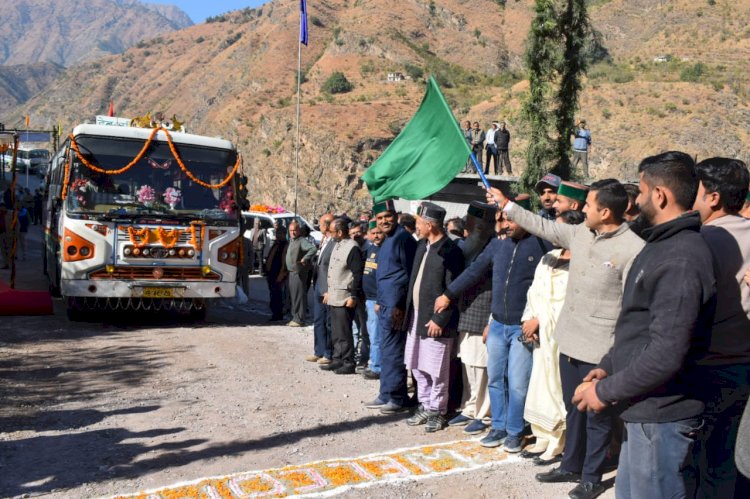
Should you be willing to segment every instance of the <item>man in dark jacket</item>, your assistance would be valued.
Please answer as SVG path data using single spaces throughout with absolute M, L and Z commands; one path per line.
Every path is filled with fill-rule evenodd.
M 276 238 L 269 252 L 268 257 L 265 263 L 265 274 L 269 290 L 270 306 L 272 315 L 270 321 L 279 321 L 283 319 L 283 291 L 286 284 L 287 272 L 284 264 L 285 260 L 288 243 L 286 235 L 286 227 L 280 226 L 275 229 Z
M 404 366 L 405 330 L 405 310 L 407 293 L 416 247 L 416 242 L 412 235 L 396 222 L 396 211 L 392 199 L 375 205 L 373 210 L 378 226 L 386 237 L 378 254 L 377 285 L 377 300 L 376 307 L 381 348 L 381 363 L 380 392 L 377 398 L 365 406 L 369 408 L 378 409 L 384 414 L 392 414 L 405 411 L 407 402 L 406 371 Z
M 505 442 L 505 451 L 510 452 L 520 452 L 524 427 L 523 412 L 532 364 L 532 354 L 530 346 L 521 342 L 521 319 L 526 303 L 527 292 L 533 280 L 536 267 L 547 250 L 541 239 L 531 236 L 517 224 L 503 217 L 503 228 L 507 238 L 493 240 L 468 269 L 448 286 L 444 294 L 435 301 L 435 311 L 443 311 L 466 290 L 479 281 L 491 270 L 492 274 L 492 318 L 487 339 L 489 388 L 492 417 L 492 429 L 480 443 L 486 447 L 496 447 Z M 530 203 L 528 196 L 519 196 L 515 202 L 529 209 Z
M 326 213 L 320 217 L 319 222 L 320 230 L 323 235 L 316 261 L 314 267 L 313 283 L 314 305 L 313 311 L 314 343 L 314 353 L 306 357 L 306 361 L 316 362 L 320 365 L 328 365 L 332 359 L 332 336 L 329 306 L 323 302 L 323 297 L 328 290 L 328 267 L 335 242 L 331 233 L 330 226 L 334 219 L 333 215 Z
M 703 404 L 695 375 L 695 363 L 704 353 L 708 343 L 715 306 L 716 291 L 711 252 L 700 234 L 700 216 L 690 210 L 695 199 L 698 183 L 692 157 L 680 152 L 668 152 L 642 160 L 639 168 L 640 176 L 638 204 L 649 227 L 642 233 L 647 244 L 633 262 L 625 281 L 621 311 L 615 327 L 614 344 L 597 367 L 585 377 L 573 400 L 580 410 L 600 411 L 615 403 L 625 423 L 627 434 L 621 450 L 616 486 L 617 498 L 666 497 L 694 497 L 697 471 L 692 453 L 702 422 Z
M 426 424 L 425 431 L 434 432 L 443 429 L 447 424 L 445 416 L 447 412 L 451 353 L 457 332 L 458 314 L 457 307 L 453 306 L 439 313 L 433 311 L 434 301 L 464 268 L 463 254 L 456 243 L 446 236 L 443 227 L 445 210 L 434 203 L 424 202 L 418 207 L 417 228 L 420 237 L 411 274 L 406 304 L 410 322 L 405 351 L 405 366 L 413 372 L 420 404 L 415 414 L 406 421 L 411 426 Z

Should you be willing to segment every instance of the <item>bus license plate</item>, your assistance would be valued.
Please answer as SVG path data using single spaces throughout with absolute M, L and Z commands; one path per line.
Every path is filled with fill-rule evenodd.
M 144 298 L 174 298 L 174 288 L 144 288 L 142 296 Z

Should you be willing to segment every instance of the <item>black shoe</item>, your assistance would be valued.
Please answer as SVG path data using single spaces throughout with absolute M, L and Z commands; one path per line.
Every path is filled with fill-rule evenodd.
M 319 365 L 319 369 L 326 371 L 334 371 L 345 366 L 344 365 L 343 363 L 339 361 L 333 361 L 328 364 L 323 364 Z
M 362 374 L 362 375 L 365 379 L 372 380 L 379 380 L 380 378 L 380 373 L 377 373 L 369 369 L 365 369 Z
M 562 483 L 567 482 L 576 483 L 580 482 L 581 476 L 579 473 L 574 473 L 563 470 L 560 467 L 552 469 L 550 472 L 536 474 L 535 477 L 537 481 L 544 483 Z
M 539 466 L 545 466 L 557 463 L 561 461 L 562 459 L 562 455 L 560 454 L 550 459 L 543 459 L 540 457 L 535 457 L 533 460 L 533 464 Z
M 332 371 L 336 374 L 342 375 L 346 375 L 355 374 L 355 366 L 351 365 L 344 365 Z
M 366 366 L 361 365 L 357 365 L 355 369 L 355 372 L 358 374 L 363 374 L 366 369 Z
M 519 455 L 521 458 L 528 459 L 536 458 L 542 454 L 542 452 L 531 452 L 527 450 L 523 450 Z
M 425 427 L 425 432 L 432 433 L 443 429 L 447 427 L 447 421 L 444 415 L 441 414 L 437 411 L 427 411 L 428 417 Z
M 602 483 L 582 482 L 569 492 L 569 497 L 572 499 L 594 499 L 603 493 L 607 489 Z

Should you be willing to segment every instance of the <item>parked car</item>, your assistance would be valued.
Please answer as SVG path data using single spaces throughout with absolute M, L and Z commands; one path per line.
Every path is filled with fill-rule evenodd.
M 50 155 L 48 149 L 34 148 L 19 146 L 16 162 L 16 170 L 20 172 L 26 172 L 33 173 L 46 172 L 49 163 Z M 4 161 L 8 171 L 12 162 L 12 158 L 13 152 L 10 150 L 4 154 Z

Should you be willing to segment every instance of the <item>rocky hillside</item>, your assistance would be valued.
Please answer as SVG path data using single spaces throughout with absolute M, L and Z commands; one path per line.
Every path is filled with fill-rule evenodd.
M 414 112 L 424 92 L 420 74 L 436 74 L 458 119 L 507 119 L 513 138 L 511 152 L 516 172 L 523 169 L 524 125 L 519 118 L 520 104 L 527 87 L 522 66 L 523 47 L 533 13 L 533 0 L 321 0 L 309 3 L 310 46 L 302 48 L 303 79 L 299 209 L 306 214 L 329 208 L 348 209 L 369 204 L 369 197 L 358 179 Z M 295 76 L 297 53 L 298 13 L 296 3 L 273 1 L 257 9 L 247 9 L 217 17 L 217 21 L 158 36 L 119 54 L 69 69 L 54 85 L 21 107 L 0 113 L 5 122 L 18 122 L 28 109 L 33 123 L 60 119 L 68 126 L 105 112 L 111 98 L 121 116 L 135 116 L 158 110 L 185 120 L 192 132 L 223 136 L 236 142 L 244 155 L 253 201 L 279 202 L 292 207 L 294 175 Z M 594 64 L 583 91 L 580 114 L 586 117 L 593 131 L 592 172 L 598 176 L 634 177 L 636 163 L 645 155 L 677 147 L 697 155 L 736 155 L 750 160 L 741 146 L 748 143 L 750 124 L 750 90 L 743 76 L 749 68 L 750 0 L 716 1 L 591 0 L 590 14 L 613 61 Z M 353 84 L 352 92 L 331 95 L 320 89 L 334 71 L 342 71 Z M 385 81 L 389 72 L 402 72 L 416 78 L 397 82 Z
M 106 55 L 120 53 L 145 38 L 151 38 L 192 25 L 190 18 L 176 6 L 146 4 L 136 0 L 87 0 L 81 3 L 64 0 L 15 0 L 3 6 L 0 28 L 0 65 L 21 65 L 45 62 L 67 67 Z
M 9 109 L 25 101 L 39 93 L 58 77 L 65 70 L 61 66 L 51 63 L 36 63 L 36 64 L 12 66 L 4 66 L 0 72 L 0 109 Z

